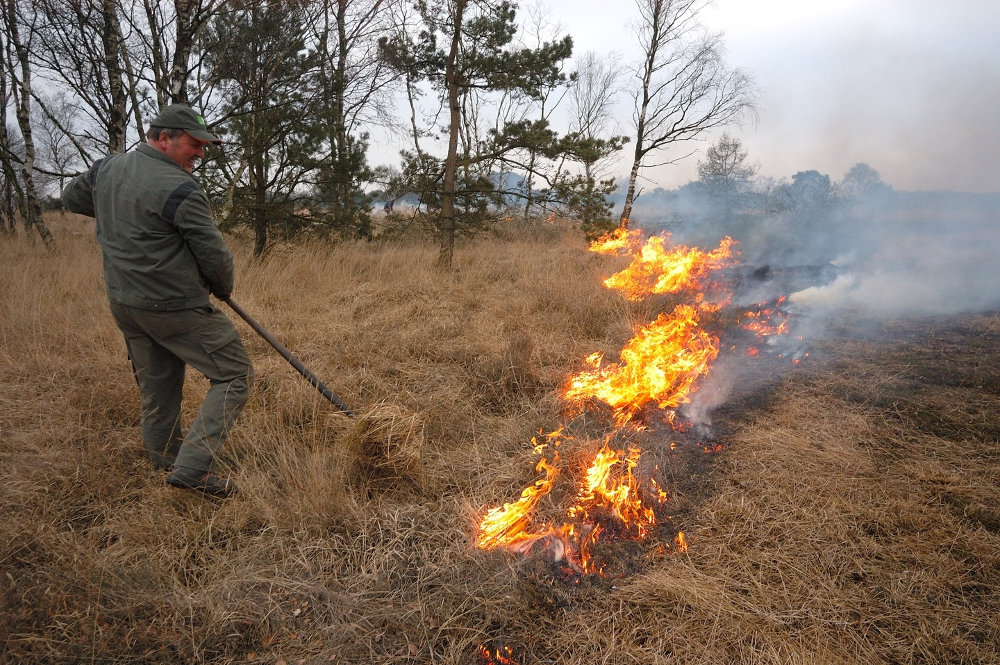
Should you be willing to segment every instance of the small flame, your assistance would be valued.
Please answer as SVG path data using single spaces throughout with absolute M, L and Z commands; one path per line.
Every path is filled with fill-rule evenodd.
M 662 504 L 666 502 L 669 498 L 667 492 L 662 489 L 655 479 L 651 477 L 650 482 L 654 490 L 658 503 Z M 676 444 L 672 442 L 671 445 L 673 450 L 673 448 Z
M 633 252 L 641 243 L 641 231 L 637 230 L 629 230 L 622 228 L 618 228 L 611 232 L 602 236 L 591 243 L 588 250 L 596 253 L 613 255 L 625 252 Z
M 777 299 L 773 306 L 760 305 L 758 309 L 746 311 L 743 315 L 744 321 L 741 325 L 745 329 L 761 337 L 786 334 L 789 329 L 790 314 L 779 308 L 786 299 L 784 296 Z
M 478 665 L 519 665 L 515 659 L 513 649 L 505 644 L 504 646 L 490 647 L 486 645 L 480 645 L 478 649 Z

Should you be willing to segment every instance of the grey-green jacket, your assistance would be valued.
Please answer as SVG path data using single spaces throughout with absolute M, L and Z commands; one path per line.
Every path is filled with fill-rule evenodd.
M 163 310 L 187 309 L 208 304 L 210 292 L 220 297 L 231 295 L 234 279 L 233 258 L 212 218 L 208 198 L 191 175 L 169 157 L 146 144 L 140 144 L 135 150 L 100 160 L 87 172 L 75 177 L 63 191 L 63 201 L 69 210 L 96 218 L 97 237 L 102 250 L 105 281 L 108 297 L 113 302 L 144 309 Z

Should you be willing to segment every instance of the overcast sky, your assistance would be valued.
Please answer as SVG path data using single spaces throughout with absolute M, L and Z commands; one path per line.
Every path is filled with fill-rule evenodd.
M 749 160 L 759 163 L 762 175 L 786 179 L 799 171 L 815 169 L 837 181 L 856 162 L 864 162 L 876 169 L 887 183 L 900 190 L 1000 191 L 1000 0 L 718 0 L 702 14 L 706 26 L 724 33 L 729 63 L 752 74 L 760 90 L 761 112 L 757 123 L 730 130 L 749 149 Z M 543 0 L 553 18 L 575 41 L 574 52 L 618 53 L 623 64 L 639 56 L 630 27 L 637 15 L 633 0 Z M 698 154 L 679 164 L 650 174 L 653 186 L 673 188 L 695 179 Z M 521 15 L 534 2 L 522 0 Z

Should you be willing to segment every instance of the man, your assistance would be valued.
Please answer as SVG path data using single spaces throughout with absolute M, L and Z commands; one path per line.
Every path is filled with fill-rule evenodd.
M 236 492 L 235 483 L 215 475 L 215 457 L 247 400 L 254 372 L 234 325 L 224 313 L 210 303 L 209 294 L 228 298 L 234 285 L 233 258 L 212 218 L 208 198 L 191 174 L 206 145 L 222 141 L 208 131 L 203 117 L 184 104 L 168 105 L 152 122 L 144 143 L 128 153 L 106 157 L 69 183 L 62 195 L 68 210 L 96 218 L 97 239 L 102 250 L 105 284 L 113 316 L 124 337 L 140 391 L 142 443 L 155 470 L 168 471 L 167 482 L 173 486 L 201 491 L 220 498 Z M 185 436 L 181 436 L 180 415 L 185 368 L 187 364 L 203 373 L 211 385 L 196 417 Z

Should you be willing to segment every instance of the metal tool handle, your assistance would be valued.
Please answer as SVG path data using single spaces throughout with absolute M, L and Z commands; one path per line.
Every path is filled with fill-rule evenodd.
M 329 401 L 348 417 L 354 418 L 355 414 L 349 409 L 347 405 L 298 360 L 289 350 L 276 339 L 258 322 L 230 297 L 224 297 L 220 299 L 231 308 L 264 339 L 277 351 L 307 380 Z

